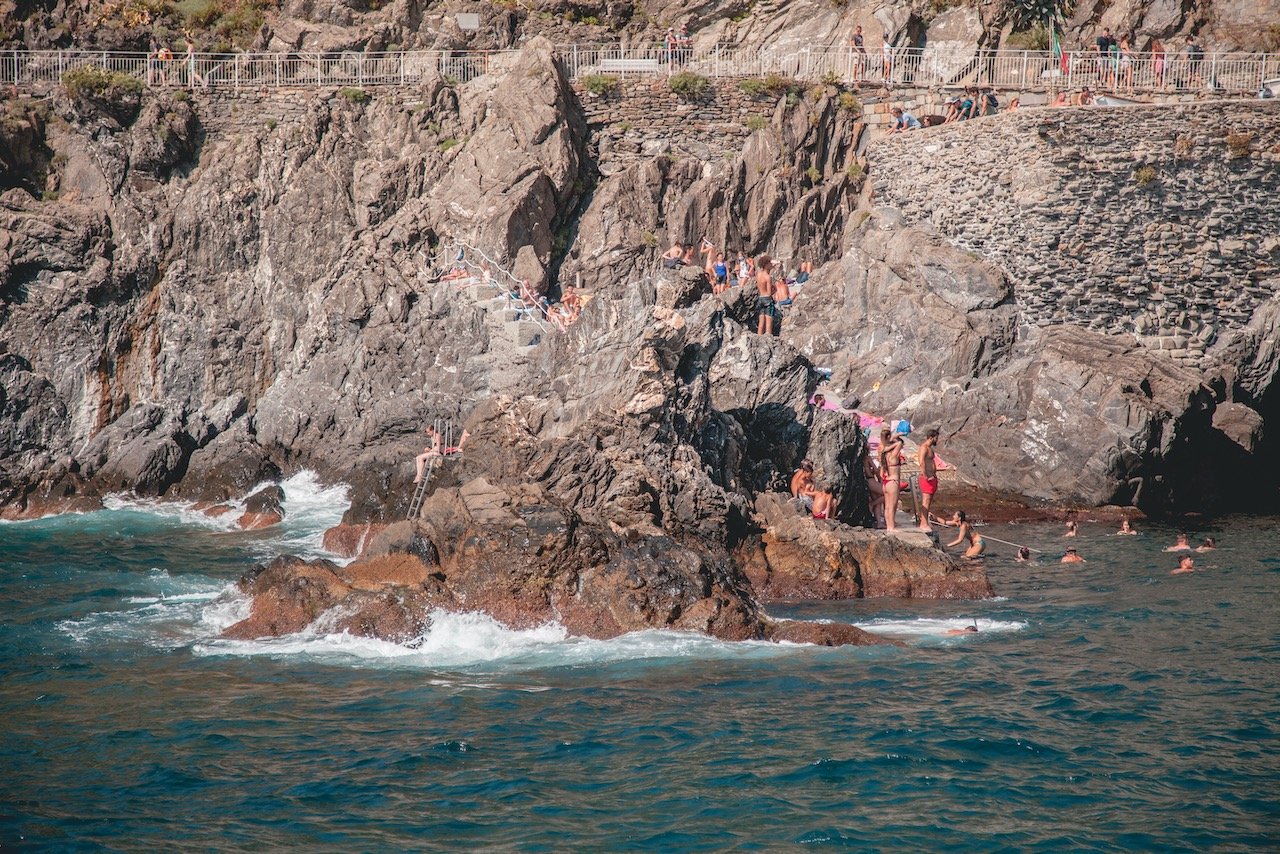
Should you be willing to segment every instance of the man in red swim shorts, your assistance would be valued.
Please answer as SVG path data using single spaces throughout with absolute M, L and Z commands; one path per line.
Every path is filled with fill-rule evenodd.
M 939 430 L 935 428 L 928 430 L 917 452 L 917 459 L 920 471 L 919 484 L 922 495 L 922 504 L 919 521 L 920 530 L 932 530 L 930 522 L 930 510 L 934 496 L 938 488 L 938 480 L 936 467 L 935 448 L 939 440 Z

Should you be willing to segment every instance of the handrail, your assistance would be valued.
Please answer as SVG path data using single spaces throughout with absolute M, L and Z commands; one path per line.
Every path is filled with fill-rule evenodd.
M 554 49 L 572 79 L 603 71 L 619 77 L 667 76 L 683 69 L 716 78 L 780 76 L 805 81 L 831 80 L 894 86 L 947 86 L 972 85 L 1028 89 L 1096 87 L 1115 91 L 1136 90 L 1230 94 L 1259 92 L 1264 82 L 1280 77 L 1280 53 L 1112 53 L 1078 50 L 1059 55 L 1044 50 L 905 48 L 863 53 L 848 47 L 784 51 L 745 49 L 723 44 L 700 48 L 667 48 L 659 44 L 562 44 Z M 0 84 L 20 87 L 62 82 L 68 72 L 85 65 L 134 77 L 148 86 L 238 90 L 264 88 L 417 85 L 433 72 L 463 84 L 490 72 L 496 59 L 515 55 L 519 51 L 452 51 L 224 53 L 180 53 L 162 60 L 157 54 L 73 49 L 0 51 Z
M 518 302 L 523 314 L 529 319 L 545 334 L 555 327 L 540 316 L 543 307 L 536 303 L 531 303 L 525 295 L 524 283 L 513 274 L 481 250 L 461 239 L 454 239 L 447 250 L 443 250 L 436 265 L 437 269 L 462 267 L 482 276 L 487 272 L 490 277 L 504 276 L 513 286 L 504 289 L 502 285 L 490 279 L 490 283 L 501 293 L 518 294 L 518 299 L 512 297 L 512 302 Z M 472 260 L 477 255 L 483 263 L 489 265 L 487 270 L 483 265 Z

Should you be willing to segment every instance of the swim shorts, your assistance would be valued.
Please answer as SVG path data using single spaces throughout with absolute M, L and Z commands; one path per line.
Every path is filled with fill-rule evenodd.
M 919 481 L 920 489 L 923 494 L 930 495 L 936 494 L 938 486 L 938 477 L 928 477 L 920 476 Z

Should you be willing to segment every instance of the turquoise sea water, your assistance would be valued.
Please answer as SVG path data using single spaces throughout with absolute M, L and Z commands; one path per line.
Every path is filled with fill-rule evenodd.
M 1128 539 L 1087 523 L 1074 543 L 1090 563 L 1017 565 L 998 553 L 988 561 L 1000 600 L 982 603 L 875 601 L 776 605 L 775 614 L 853 622 L 907 641 L 906 648 L 833 649 L 722 642 L 656 631 L 603 642 L 569 639 L 556 627 L 511 633 L 476 615 L 441 615 L 416 649 L 313 632 L 267 643 L 227 643 L 215 638 L 245 607 L 227 588 L 249 564 L 282 550 L 316 552 L 319 532 L 341 512 L 340 494 L 295 481 L 284 532 L 244 534 L 137 505 L 0 527 L 0 847 L 141 849 L 486 850 L 698 851 L 845 848 L 864 850 L 1275 850 L 1280 838 L 1280 542 L 1275 519 L 1231 519 L 1193 532 L 1220 537 L 1221 549 L 1196 556 L 1201 573 L 1171 577 L 1173 529 L 1156 527 Z M 1058 525 L 984 528 L 989 534 L 1062 553 Z M 943 634 L 973 618 L 982 630 L 974 637 Z

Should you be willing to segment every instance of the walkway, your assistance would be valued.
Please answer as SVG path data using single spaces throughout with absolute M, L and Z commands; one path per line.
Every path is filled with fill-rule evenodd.
M 1106 90 L 1233 95 L 1255 95 L 1266 81 L 1280 79 L 1280 54 L 1210 53 L 1195 61 L 1180 55 L 1132 54 L 1127 60 L 1103 59 L 1091 51 L 1070 53 L 1063 59 L 1045 51 L 900 49 L 887 56 L 877 51 L 865 56 L 850 49 L 787 52 L 757 51 L 719 45 L 707 50 L 667 51 L 658 46 L 568 44 L 556 49 L 573 79 L 595 74 L 659 77 L 687 70 L 708 77 L 746 78 L 776 76 L 810 82 L 824 80 L 910 87 L 976 85 L 1025 90 L 1089 87 Z M 233 90 L 293 87 L 321 88 L 416 85 L 435 73 L 455 82 L 466 82 L 504 65 L 519 51 L 408 51 L 392 52 L 181 54 L 167 61 L 146 54 L 80 50 L 34 51 L 0 51 L 0 83 L 26 88 L 61 82 L 68 71 L 85 65 L 132 76 L 151 86 L 190 86 Z

